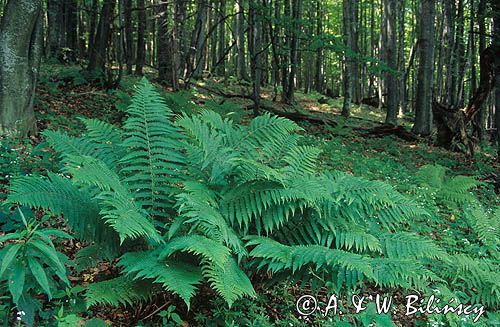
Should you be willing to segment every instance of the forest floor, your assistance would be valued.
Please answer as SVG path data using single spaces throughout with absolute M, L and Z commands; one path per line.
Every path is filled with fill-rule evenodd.
M 318 94 L 296 93 L 297 105 L 292 108 L 272 101 L 272 90 L 264 89 L 264 106 L 285 112 L 299 112 L 312 117 L 329 117 L 325 123 L 305 121 L 298 122 L 304 128 L 305 142 L 319 146 L 323 151 L 321 158 L 324 169 L 333 169 L 374 180 L 381 180 L 391 184 L 401 193 L 411 195 L 417 185 L 413 177 L 423 165 L 440 165 L 449 169 L 449 174 L 472 176 L 485 183 L 474 191 L 483 204 L 493 207 L 500 205 L 498 194 L 500 165 L 495 159 L 495 150 L 487 145 L 472 158 L 433 146 L 427 140 L 407 141 L 393 135 L 378 137 L 369 132 L 382 124 L 384 113 L 379 109 L 363 105 L 353 107 L 351 119 L 345 119 L 340 114 L 343 99 L 329 99 L 321 105 L 318 100 L 323 97 Z M 97 318 L 123 326 L 148 326 L 144 321 L 158 322 L 171 312 L 173 304 L 183 320 L 194 326 L 215 325 L 232 321 L 234 326 L 247 325 L 251 320 L 257 326 L 266 325 L 267 320 L 282 326 L 296 326 L 307 323 L 295 311 L 295 301 L 304 290 L 295 285 L 276 285 L 267 289 L 263 284 L 256 283 L 258 296 L 257 300 L 241 300 L 228 310 L 209 288 L 199 292 L 187 314 L 184 306 L 179 299 L 163 295 L 146 304 L 125 308 L 98 307 L 84 313 L 89 318 Z M 83 130 L 83 125 L 77 118 L 81 116 L 97 118 L 120 125 L 124 118 L 123 109 L 128 105 L 134 86 L 140 79 L 135 77 L 125 77 L 118 90 L 105 91 L 96 84 L 89 84 L 76 66 L 44 66 L 42 70 L 36 101 L 36 112 L 39 132 L 45 129 L 62 129 L 71 134 L 77 134 Z M 235 95 L 250 94 L 250 86 L 238 84 L 233 80 L 221 81 L 209 80 L 195 85 L 190 92 L 184 91 L 174 94 L 165 89 L 166 102 L 177 113 L 195 113 L 200 107 L 211 108 L 228 117 L 244 123 L 252 116 L 251 102 L 248 98 L 233 96 L 225 98 L 220 93 Z M 22 142 L 0 142 L 0 196 L 0 203 L 5 196 L 10 176 L 22 174 L 45 174 L 47 170 L 53 170 L 56 163 L 53 153 L 47 148 L 40 137 L 33 137 Z M 429 235 L 444 247 L 459 247 L 464 232 L 460 221 L 455 221 L 453 213 L 443 210 L 440 214 L 440 219 L 432 222 L 420 221 L 413 222 L 421 225 L 422 234 Z M 116 267 L 109 264 L 102 264 L 92 270 L 75 273 L 71 280 L 73 286 L 85 287 L 89 282 L 103 279 L 116 273 Z M 64 245 L 66 254 L 73 259 L 77 249 L 84 246 L 76 241 L 67 241 Z M 405 315 L 393 319 L 400 327 L 413 325 Z M 410 126 L 411 120 L 402 120 L 403 125 Z M 451 232 L 443 236 L 444 230 Z M 54 312 L 60 308 L 54 307 Z

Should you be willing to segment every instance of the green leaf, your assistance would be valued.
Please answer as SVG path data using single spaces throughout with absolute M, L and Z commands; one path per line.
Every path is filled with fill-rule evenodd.
M 15 239 L 20 237 L 20 233 L 19 233 L 15 232 L 17 233 L 12 233 L 1 236 L 0 237 L 0 243 L 10 240 Z
M 25 269 L 24 265 L 20 262 L 16 262 L 15 266 L 11 273 L 9 277 L 8 284 L 9 290 L 13 298 L 13 302 L 17 304 L 23 292 L 25 280 Z
M 67 284 L 69 285 L 69 282 L 66 276 L 66 270 L 64 266 L 59 259 L 56 250 L 53 248 L 40 241 L 36 240 L 29 243 L 29 245 L 39 252 L 44 255 L 44 257 L 48 259 L 52 265 L 51 266 L 56 272 L 59 277 Z
M 16 244 L 11 246 L 10 246 L 3 258 L 1 267 L 0 268 L 0 278 L 4 273 L 7 268 L 8 268 L 12 261 L 16 256 L 18 251 L 21 249 L 22 245 L 20 244 Z
M 35 259 L 31 257 L 28 258 L 28 263 L 31 271 L 36 280 L 48 296 L 50 301 L 52 297 L 47 276 L 41 264 Z

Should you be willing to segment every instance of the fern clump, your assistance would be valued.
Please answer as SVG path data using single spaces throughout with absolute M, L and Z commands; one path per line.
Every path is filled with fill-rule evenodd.
M 99 303 L 117 305 L 148 298 L 154 292 L 164 289 L 178 295 L 188 306 L 200 284 L 207 283 L 230 305 L 242 297 L 255 297 L 255 292 L 249 275 L 258 270 L 272 271 L 274 279 L 286 277 L 307 282 L 330 280 L 337 290 L 351 290 L 368 281 L 386 287 L 423 288 L 440 278 L 427 267 L 428 260 L 448 261 L 448 255 L 430 241 L 415 233 L 404 232 L 405 226 L 414 219 L 429 215 L 425 210 L 382 182 L 369 181 L 339 172 L 320 172 L 318 159 L 319 148 L 302 145 L 299 126 L 290 120 L 266 114 L 255 118 L 247 125 L 241 125 L 210 110 L 203 110 L 198 114 L 175 117 L 151 84 L 143 79 L 127 111 L 128 116 L 122 128 L 94 120 L 84 120 L 88 133 L 78 138 L 54 131 L 45 132 L 46 139 L 60 155 L 63 165 L 62 174 L 51 174 L 46 178 L 28 176 L 13 180 L 9 202 L 47 209 L 56 214 L 63 214 L 77 237 L 92 243 L 93 249 L 105 248 L 107 258 L 118 258 L 122 274 L 115 279 L 98 282 L 88 287 L 88 306 Z

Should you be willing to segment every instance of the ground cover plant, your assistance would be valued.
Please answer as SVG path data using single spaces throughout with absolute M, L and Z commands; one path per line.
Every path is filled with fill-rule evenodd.
M 175 326 L 500 326 L 500 109 L 500 1 L 487 0 L 0 0 L 0 326 L 119 326 L 128 327 Z
M 343 166 L 338 162 L 343 140 L 356 136 L 348 126 L 341 137 L 304 133 L 304 128 L 285 118 L 269 115 L 258 116 L 242 124 L 231 121 L 232 113 L 209 104 L 205 109 L 186 109 L 192 100 L 182 100 L 185 105 L 175 113 L 166 103 L 174 105 L 180 100 L 166 100 L 145 78 L 138 85 L 132 98 L 127 98 L 123 126 L 91 118 L 79 118 L 84 128 L 79 136 L 69 135 L 65 130 L 45 130 L 43 148 L 51 153 L 50 165 L 43 166 L 43 173 L 14 173 L 4 208 L 21 207 L 11 215 L 21 223 L 2 237 L 2 277 L 5 283 L 6 308 L 26 314 L 23 321 L 32 322 L 52 311 L 50 318 L 56 324 L 78 322 L 97 323 L 92 314 L 107 305 L 125 309 L 139 303 L 151 303 L 168 293 L 174 304 L 155 313 L 153 321 L 180 325 L 184 319 L 201 324 L 214 324 L 229 317 L 236 324 L 266 324 L 349 323 L 391 325 L 405 321 L 391 314 L 379 315 L 370 312 L 332 316 L 327 321 L 320 314 L 304 317 L 292 312 L 294 297 L 290 294 L 273 318 L 263 297 L 271 301 L 283 286 L 286 294 L 299 287 L 300 293 L 329 292 L 344 296 L 367 293 L 366 287 L 385 293 L 394 292 L 403 295 L 416 291 L 429 296 L 438 292 L 444 300 L 455 297 L 463 303 L 484 304 L 491 311 L 481 320 L 487 324 L 496 319 L 492 309 L 498 306 L 498 218 L 497 200 L 487 204 L 471 191 L 487 185 L 472 176 L 449 176 L 444 165 L 426 164 L 417 168 L 409 162 L 399 164 L 402 148 L 385 149 L 392 155 L 378 158 L 376 151 L 360 163 L 357 158 L 366 150 L 353 143 L 341 154 Z M 226 309 L 220 313 L 198 311 L 196 302 L 207 293 L 212 293 Z M 69 240 L 81 243 L 73 261 L 56 249 Z M 455 324 L 462 318 L 450 314 L 420 317 L 424 320 Z M 375 139 L 367 149 L 388 146 L 390 139 Z M 67 280 L 74 274 L 89 278 L 82 286 Z M 239 302 L 255 308 L 241 316 Z M 23 213 L 31 208 L 39 212 L 30 221 Z M 99 266 L 104 267 L 106 274 L 92 274 Z M 392 177 L 384 182 L 375 181 L 388 173 Z M 454 159 L 443 159 L 442 164 L 456 164 Z M 482 192 L 491 195 L 495 192 L 485 187 Z M 447 225 L 448 229 L 439 234 L 435 231 Z

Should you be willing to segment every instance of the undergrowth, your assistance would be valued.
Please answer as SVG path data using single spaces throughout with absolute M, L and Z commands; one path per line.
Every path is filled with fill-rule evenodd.
M 311 323 L 336 326 L 345 323 L 390 325 L 400 317 L 346 314 L 327 321 L 318 314 L 304 320 L 294 312 L 295 292 L 326 292 L 347 296 L 375 288 L 404 295 L 417 291 L 425 295 L 440 294 L 443 300 L 454 298 L 464 304 L 484 304 L 489 312 L 480 322 L 486 325 L 499 320 L 495 313 L 499 305 L 499 203 L 492 187 L 479 179 L 491 172 L 486 155 L 471 165 L 463 165 L 460 158 L 424 145 L 402 144 L 390 138 L 362 140 L 351 125 L 343 121 L 314 135 L 292 121 L 266 114 L 249 121 L 234 103 L 212 99 L 199 106 L 193 93 L 161 94 L 147 81 L 141 81 L 132 98 L 128 85 L 110 95 L 123 117 L 106 121 L 83 117 L 77 121 L 81 133 L 47 130 L 43 132 L 44 141 L 35 149 L 36 159 L 26 168 L 12 162 L 19 160 L 13 146 L 3 143 L 8 150 L 2 157 L 4 183 L 10 181 L 8 197 L 4 206 L 0 277 L 11 286 L 0 289 L 5 322 L 17 312 L 29 313 L 25 320 L 47 319 L 55 324 L 85 320 L 96 308 L 110 306 L 130 307 L 140 302 L 147 303 L 166 291 L 175 303 L 149 318 L 168 326 L 186 318 L 199 325 L 217 325 L 222 321 L 230 325 L 297 325 Z M 67 275 L 83 274 L 103 264 L 113 266 L 113 272 L 86 285 L 70 284 Z M 65 242 L 54 238 L 74 237 L 83 246 L 71 261 L 62 252 Z M 462 324 L 454 314 L 426 316 L 428 323 Z M 206 312 L 195 305 L 207 288 L 213 295 Z M 32 242 L 46 244 L 38 252 L 20 251 Z M 21 214 L 30 208 L 38 210 L 29 222 Z M 16 214 L 24 224 L 7 224 Z M 51 227 L 70 230 L 72 237 Z M 78 84 L 78 76 L 69 75 L 68 80 Z M 10 208 L 21 205 L 21 210 L 9 214 Z M 468 175 L 451 174 L 457 170 Z

